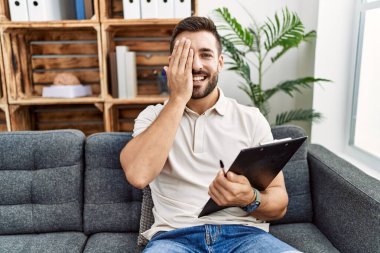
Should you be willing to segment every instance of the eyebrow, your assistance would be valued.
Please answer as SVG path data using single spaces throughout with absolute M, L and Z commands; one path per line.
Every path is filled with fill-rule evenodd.
M 202 52 L 207 52 L 214 53 L 213 50 L 212 50 L 209 48 L 200 48 L 199 51 Z

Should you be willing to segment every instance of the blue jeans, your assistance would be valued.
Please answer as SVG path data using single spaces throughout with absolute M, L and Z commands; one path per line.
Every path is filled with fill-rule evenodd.
M 231 252 L 236 253 L 240 252 L 245 253 L 283 253 L 300 252 L 292 247 L 276 238 L 270 234 L 260 229 L 254 227 L 239 225 L 203 225 L 173 230 L 166 232 L 159 232 L 151 239 L 143 252 L 146 253 L 181 253 L 194 252 L 198 253 L 209 252 L 218 253 Z

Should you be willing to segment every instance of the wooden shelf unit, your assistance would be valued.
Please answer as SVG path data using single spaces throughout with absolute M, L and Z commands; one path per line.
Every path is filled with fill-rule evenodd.
M 14 131 L 23 130 L 41 130 L 67 128 L 74 128 L 79 129 L 88 134 L 104 131 L 132 131 L 135 117 L 148 105 L 162 103 L 169 97 L 159 94 L 158 74 L 167 63 L 169 55 L 169 43 L 172 32 L 179 19 L 145 19 L 123 20 L 122 0 L 94 0 L 94 16 L 87 20 L 69 20 L 42 22 L 11 22 L 7 0 L 0 0 L 0 32 L 3 57 L 3 67 L 2 84 L 3 92 L 0 92 L 0 128 Z M 115 52 L 117 45 L 127 45 L 131 51 L 136 51 L 138 90 L 138 96 L 132 99 L 121 99 L 113 97 L 110 87 L 109 52 Z M 91 85 L 93 96 L 71 99 L 42 98 L 42 88 L 52 84 L 55 76 L 60 73 L 70 73 L 76 75 L 83 84 Z M 192 0 L 192 12 L 197 13 L 197 0 Z

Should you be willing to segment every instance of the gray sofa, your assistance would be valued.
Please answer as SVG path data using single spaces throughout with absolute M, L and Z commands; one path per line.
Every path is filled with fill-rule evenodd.
M 140 224 L 141 208 L 146 209 L 149 203 L 142 203 L 142 191 L 129 185 L 120 166 L 119 159 L 120 150 L 131 138 L 130 133 L 106 133 L 96 134 L 86 138 L 81 132 L 74 130 L 61 130 L 57 131 L 0 133 L 0 252 L 139 252 L 144 248 L 137 245 L 138 232 L 141 228 Z M 338 157 L 321 146 L 305 144 L 286 166 L 284 170 L 289 197 L 289 208 L 285 217 L 271 225 L 270 232 L 276 236 L 304 252 L 380 252 L 380 183 Z M 304 134 L 300 128 L 291 126 L 273 128 L 273 133 L 276 138 L 300 136 Z M 144 216 L 149 215 L 149 210 L 144 210 Z

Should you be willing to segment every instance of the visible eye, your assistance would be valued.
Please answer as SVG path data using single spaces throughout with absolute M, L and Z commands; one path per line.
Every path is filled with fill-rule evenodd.
M 206 58 L 211 58 L 214 56 L 211 54 L 207 53 L 203 53 L 202 52 L 201 57 Z

